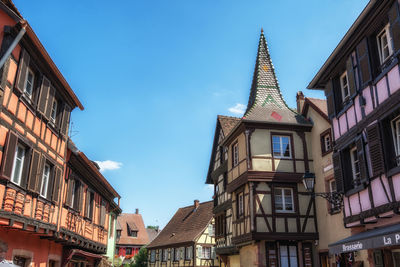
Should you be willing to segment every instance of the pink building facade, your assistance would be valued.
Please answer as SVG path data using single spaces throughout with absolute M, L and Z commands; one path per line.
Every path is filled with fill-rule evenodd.
M 329 117 L 332 123 L 334 146 L 333 163 L 337 189 L 344 194 L 343 208 L 344 226 L 352 229 L 352 236 L 330 245 L 330 253 L 340 255 L 357 252 L 356 255 L 366 255 L 361 260 L 365 266 L 400 266 L 400 218 L 399 214 L 400 200 L 400 69 L 399 65 L 400 51 L 400 15 L 399 1 L 370 1 L 363 11 L 309 85 L 309 89 L 323 89 L 327 98 Z

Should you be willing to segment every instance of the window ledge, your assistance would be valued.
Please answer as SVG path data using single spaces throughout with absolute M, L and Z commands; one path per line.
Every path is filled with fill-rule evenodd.
M 397 167 L 394 167 L 387 171 L 386 174 L 387 177 L 395 175 L 399 173 L 400 173 L 400 166 L 395 166 Z
M 342 104 L 344 104 L 344 105 L 342 109 L 336 114 L 336 118 L 339 118 L 341 116 L 353 105 L 354 101 L 351 96 L 351 99 L 347 102 Z
M 367 187 L 366 184 L 366 182 L 364 182 L 362 183 L 356 187 L 349 190 L 345 192 L 345 196 L 348 197 L 352 195 L 361 191 Z

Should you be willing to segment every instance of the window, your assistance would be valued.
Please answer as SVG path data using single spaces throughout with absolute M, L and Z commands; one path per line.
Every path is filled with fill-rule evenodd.
M 179 261 L 180 259 L 180 249 L 179 248 L 175 248 L 174 250 L 173 248 L 174 254 L 174 261 Z
M 297 261 L 297 247 L 294 245 L 282 245 L 281 243 L 280 248 L 280 260 L 281 266 L 290 267 L 296 267 L 298 266 Z
M 208 232 L 209 236 L 214 236 L 214 231 L 215 233 L 214 229 L 214 225 L 213 224 L 209 224 L 208 227 Z
M 293 195 L 293 189 L 291 188 L 275 188 L 274 190 L 275 210 L 278 212 L 294 212 Z
M 32 98 L 34 82 L 34 78 L 35 76 L 33 72 L 29 67 L 27 70 L 26 77 L 26 79 L 24 88 L 24 92 L 29 98 L 30 99 Z
M 71 203 L 70 207 L 76 210 L 80 209 L 79 208 L 80 202 L 79 196 L 80 198 L 80 182 L 78 180 L 74 180 L 72 188 Z
M 151 250 L 150 255 L 150 260 L 151 262 L 155 262 L 156 258 L 156 253 L 155 255 L 156 251 L 155 250 Z
M 329 191 L 332 193 L 337 192 L 336 180 L 334 179 L 333 179 L 328 182 L 329 184 Z M 329 211 L 334 212 L 341 210 L 340 209 L 340 205 L 339 203 L 335 204 L 331 203 L 330 205 L 331 210 Z
M 238 213 L 237 218 L 238 218 L 242 217 L 244 214 L 244 199 L 243 199 L 244 197 L 243 192 L 242 192 L 237 195 L 237 215 Z
M 273 156 L 277 158 L 291 158 L 291 150 L 290 137 L 288 136 L 283 136 L 273 135 L 272 138 Z
M 40 195 L 45 198 L 47 197 L 48 185 L 49 180 L 50 178 L 50 174 L 51 168 L 49 164 L 45 163 L 43 171 L 41 183 L 40 190 Z
M 392 49 L 390 36 L 389 33 L 389 24 L 385 26 L 385 27 L 377 36 L 377 41 L 379 53 L 380 61 L 381 65 L 382 64 L 390 57 L 393 51 Z
M 391 123 L 393 138 L 395 148 L 396 160 L 397 166 L 400 166 L 400 117 L 396 117 Z
M 21 185 L 22 172 L 24 165 L 26 150 L 26 148 L 19 144 L 18 144 L 16 148 L 16 149 L 13 166 L 12 175 L 11 173 L 12 181 L 16 184 Z
M 51 112 L 50 117 L 51 122 L 55 124 L 56 123 L 56 119 L 57 111 L 58 103 L 56 99 L 55 98 L 52 104 Z
M 168 249 L 163 249 L 162 252 L 162 261 L 168 261 Z
M 348 80 L 347 71 L 345 71 L 340 77 L 340 83 L 342 95 L 342 99 L 344 103 L 349 97 L 349 84 Z
M 239 161 L 239 158 L 238 143 L 235 143 L 232 147 L 232 156 L 233 167 L 238 165 Z
M 138 231 L 130 231 L 130 234 L 128 234 L 132 237 L 137 237 Z
M 191 260 L 193 256 L 193 252 L 192 247 L 186 247 L 185 250 L 185 259 L 190 260 Z
M 132 253 L 132 248 L 126 248 L 126 255 L 131 255 Z
M 94 218 L 93 217 L 94 205 L 94 192 L 87 190 L 86 201 L 86 212 L 85 216 L 90 219 Z M 113 223 L 112 221 L 111 223 Z
M 331 151 L 332 148 L 331 133 L 330 129 L 329 129 L 325 131 L 321 134 L 321 150 L 322 154 L 324 154 Z
M 350 149 L 350 153 L 351 165 L 353 182 L 355 185 L 359 183 L 360 179 L 360 168 L 358 156 L 357 152 L 357 148 L 355 145 L 354 147 Z
M 203 256 L 202 258 L 206 259 L 210 259 L 211 257 L 211 247 L 204 247 L 203 245 L 202 250 L 202 256 Z

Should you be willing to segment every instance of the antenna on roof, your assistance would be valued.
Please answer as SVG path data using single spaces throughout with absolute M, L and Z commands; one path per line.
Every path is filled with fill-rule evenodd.
M 262 26 L 261 28 L 261 34 L 263 34 L 263 31 L 264 33 Z

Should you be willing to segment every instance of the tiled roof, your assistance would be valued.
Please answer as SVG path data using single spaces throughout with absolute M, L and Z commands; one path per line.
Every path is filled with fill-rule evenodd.
M 119 245 L 145 245 L 149 243 L 149 239 L 141 214 L 134 214 L 122 213 L 117 219 L 117 228 L 118 226 L 122 229 L 120 238 L 117 243 Z M 136 237 L 128 236 L 128 225 L 136 228 L 137 230 L 130 228 L 133 230 L 138 232 Z
M 241 119 L 236 117 L 232 117 L 228 116 L 218 115 L 218 120 L 221 126 L 224 136 L 227 136 L 232 130 L 240 121 Z
M 264 35 L 262 30 L 260 37 L 256 62 L 250 94 L 247 108 L 242 120 L 253 121 L 290 124 L 311 125 L 305 118 L 288 107 L 281 94 L 280 88 L 277 80 Z
M 195 241 L 195 240 L 205 229 L 211 220 L 213 216 L 213 201 L 206 202 L 200 203 L 199 207 L 195 211 L 193 205 L 178 209 L 178 210 L 169 222 L 165 227 L 159 234 L 148 246 L 148 248 L 161 247 L 177 244 Z
M 156 238 L 159 233 L 159 230 L 154 229 L 150 228 L 146 228 L 147 233 L 149 238 L 150 243 L 151 242 Z
M 323 99 L 311 98 L 307 97 L 306 99 L 307 99 L 311 102 L 318 108 L 326 115 L 328 115 L 327 106 L 327 101 Z

